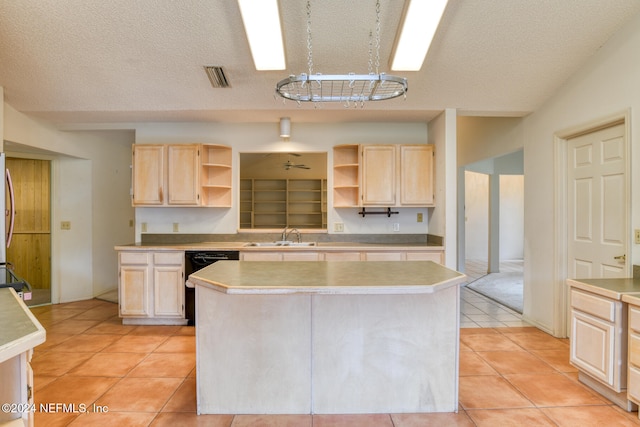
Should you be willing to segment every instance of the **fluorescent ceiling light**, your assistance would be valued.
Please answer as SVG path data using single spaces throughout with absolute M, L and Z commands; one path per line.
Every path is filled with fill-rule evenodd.
M 391 69 L 399 71 L 419 71 L 421 68 L 445 8 L 447 4 L 447 0 L 407 0 L 409 3 L 404 19 L 403 25 L 397 45 L 392 63 Z
M 238 0 L 239 5 L 256 70 L 285 70 L 285 62 L 283 42 L 278 5 L 277 0 Z

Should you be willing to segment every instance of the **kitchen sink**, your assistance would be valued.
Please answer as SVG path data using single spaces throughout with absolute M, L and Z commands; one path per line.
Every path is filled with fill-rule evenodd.
M 252 242 L 245 245 L 245 246 L 266 247 L 304 247 L 315 246 L 318 244 L 315 242 L 304 242 L 282 241 L 275 241 L 273 242 Z

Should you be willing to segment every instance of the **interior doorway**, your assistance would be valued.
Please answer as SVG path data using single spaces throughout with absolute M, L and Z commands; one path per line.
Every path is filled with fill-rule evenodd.
M 27 301 L 28 305 L 38 305 L 51 303 L 51 187 L 50 183 L 51 171 L 50 161 L 9 157 L 6 161 L 6 166 L 11 175 L 15 194 L 15 219 L 13 235 L 10 246 L 7 250 L 7 259 L 12 265 L 17 275 L 25 279 L 33 288 L 32 299 Z
M 465 272 L 469 279 L 467 287 L 521 314 L 523 313 L 524 297 L 523 270 L 524 264 L 524 195 L 523 152 L 519 152 L 465 166 L 464 183 L 465 204 L 464 219 L 464 244 Z

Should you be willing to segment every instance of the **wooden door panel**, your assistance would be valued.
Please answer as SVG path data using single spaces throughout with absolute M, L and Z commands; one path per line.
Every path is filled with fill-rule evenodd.
M 16 274 L 25 279 L 33 288 L 42 289 L 50 289 L 51 283 L 50 279 L 51 275 L 50 264 L 51 251 L 50 234 L 30 233 L 21 233 L 14 236 L 10 247 L 7 252 L 9 261 L 14 265 Z

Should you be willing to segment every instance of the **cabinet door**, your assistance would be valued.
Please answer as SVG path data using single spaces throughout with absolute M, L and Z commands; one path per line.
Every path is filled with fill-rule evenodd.
M 434 161 L 433 150 L 433 145 L 401 145 L 400 150 L 400 204 L 412 206 L 432 206 L 434 203 L 434 194 L 433 165 Z
M 364 257 L 365 261 L 404 261 L 404 252 L 365 252 Z
M 184 275 L 184 270 L 182 265 L 170 265 L 168 266 L 154 266 L 154 315 L 157 317 L 184 317 L 184 296 L 185 292 Z
M 573 365 L 582 370 L 594 378 L 613 388 L 616 387 L 614 367 L 616 358 L 615 345 L 615 328 L 613 324 L 572 309 L 571 319 L 572 327 L 572 334 L 570 354 L 570 361 Z
M 161 145 L 133 144 L 133 160 L 132 173 L 133 197 L 132 202 L 134 206 L 155 205 L 164 205 L 165 159 L 165 146 Z
M 438 263 L 443 264 L 443 251 L 424 251 L 420 252 L 406 252 L 406 261 L 433 261 Z
M 242 261 L 282 261 L 282 253 L 278 252 L 264 251 L 266 252 L 245 252 L 241 253 Z
M 360 252 L 352 251 L 347 252 L 324 252 L 324 261 L 361 261 L 361 256 Z
M 200 198 L 199 191 L 200 160 L 199 153 L 199 146 L 196 144 L 186 144 L 182 145 L 168 145 L 168 205 L 199 205 Z
M 393 145 L 365 145 L 362 149 L 362 203 L 366 206 L 391 206 L 395 205 L 396 177 L 396 147 Z
M 283 252 L 282 257 L 283 261 L 319 261 L 319 254 L 316 252 Z
M 132 265 L 120 264 L 120 274 L 119 299 L 120 315 L 123 317 L 133 316 L 138 317 L 146 317 L 150 316 L 149 305 L 149 265 Z

